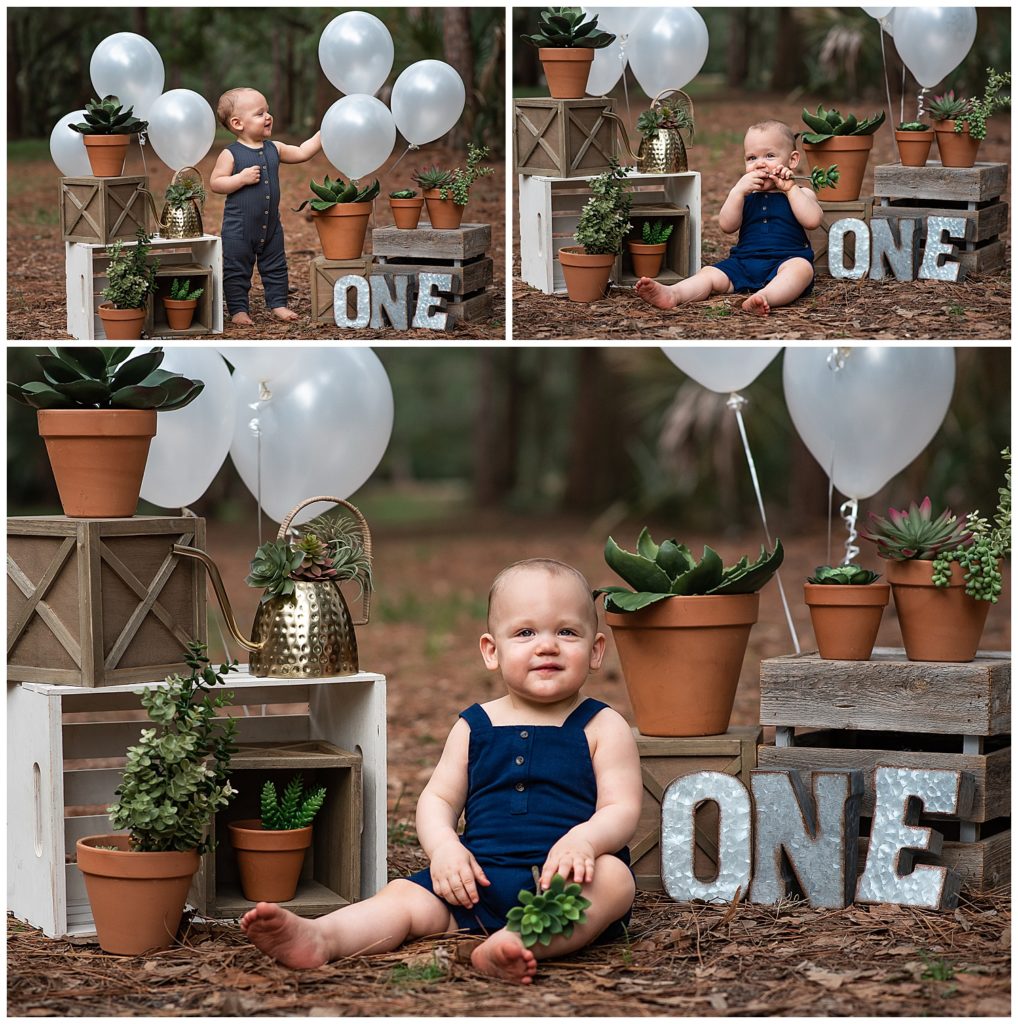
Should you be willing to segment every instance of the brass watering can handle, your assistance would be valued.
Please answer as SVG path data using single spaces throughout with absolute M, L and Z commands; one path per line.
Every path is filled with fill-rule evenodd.
M 186 166 L 176 170 L 171 179 L 171 184 L 178 184 L 183 180 L 184 172 L 188 171 L 193 172 L 191 176 L 197 178 L 204 190 L 205 185 L 203 176 L 199 170 L 193 166 Z M 204 206 L 204 200 L 198 206 Z
M 372 561 L 372 544 L 369 526 L 362 512 L 350 502 L 333 496 L 316 496 L 304 500 L 288 513 L 281 525 L 276 539 L 283 540 L 293 519 L 303 509 L 309 505 L 320 502 L 326 502 L 343 506 L 349 511 L 357 522 L 362 535 L 364 553 L 370 565 Z M 372 584 L 369 579 L 363 581 L 361 598 L 362 602 L 362 618 L 354 621 L 353 625 L 367 624 L 369 620 Z
M 688 129 L 691 141 L 693 137 L 695 128 L 695 114 L 693 101 L 691 95 L 680 89 L 665 89 L 660 92 L 652 99 L 651 104 L 652 109 L 659 105 L 661 97 L 674 93 L 683 97 L 688 105 L 689 115 L 690 119 L 694 122 L 694 127 Z
M 602 112 L 602 116 L 610 120 L 617 121 L 620 127 L 619 134 L 626 151 L 630 159 L 635 163 L 638 158 L 631 148 L 628 136 L 628 128 L 624 120 L 612 111 L 606 108 Z

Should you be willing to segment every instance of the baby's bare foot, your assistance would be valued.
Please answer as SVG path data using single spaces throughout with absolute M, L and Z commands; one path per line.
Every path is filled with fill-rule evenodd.
M 482 973 L 498 978 L 523 984 L 531 984 L 537 969 L 537 961 L 531 950 L 525 948 L 518 936 L 503 930 L 493 934 L 474 950 L 471 955 L 471 961 L 474 967 Z
M 274 307 L 271 311 L 277 318 L 283 321 L 293 321 L 299 319 L 299 314 L 285 306 L 281 307 Z
M 656 307 L 663 309 L 672 309 L 678 304 L 671 288 L 663 285 L 651 278 L 641 277 L 634 287 L 637 294 L 643 300 Z
M 247 312 L 238 312 L 231 317 L 231 323 L 244 326 L 253 325 L 253 321 Z
M 275 904 L 260 902 L 240 919 L 240 926 L 247 936 L 258 948 L 284 965 L 293 968 L 311 968 L 321 966 L 329 961 L 318 931 L 312 921 L 299 917 Z
M 767 316 L 770 312 L 770 307 L 768 302 L 762 291 L 760 291 L 750 296 L 742 304 L 742 310 L 749 313 L 761 316 Z

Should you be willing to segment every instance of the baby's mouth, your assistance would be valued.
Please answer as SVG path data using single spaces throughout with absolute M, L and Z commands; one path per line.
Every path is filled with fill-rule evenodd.
M 540 672 L 552 672 L 561 671 L 562 666 L 557 663 L 543 663 L 535 666 L 535 671 Z

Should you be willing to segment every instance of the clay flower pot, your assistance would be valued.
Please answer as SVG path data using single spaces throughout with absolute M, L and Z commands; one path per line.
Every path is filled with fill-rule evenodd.
M 179 300 L 168 298 L 163 299 L 168 324 L 171 329 L 184 332 L 190 328 L 197 305 L 197 299 Z
M 466 207 L 455 203 L 452 198 L 441 199 L 441 189 L 426 189 L 423 193 L 427 206 L 429 220 L 432 228 L 443 230 L 454 230 L 460 227 Z
M 409 199 L 390 198 L 389 202 L 394 221 L 396 227 L 403 230 L 412 230 L 417 228 L 425 200 L 422 196 Z
M 312 218 L 317 228 L 324 257 L 331 260 L 350 260 L 360 258 L 363 252 L 366 233 L 373 205 L 370 201 L 360 203 L 340 203 L 324 211 L 312 211 Z
M 296 893 L 306 851 L 312 840 L 312 826 L 289 830 L 266 830 L 258 818 L 228 823 L 230 838 L 236 854 L 244 897 L 250 901 L 285 902 L 293 899 Z
M 179 925 L 189 888 L 200 861 L 197 851 L 152 853 L 130 851 L 127 835 L 101 835 L 79 839 L 76 845 L 78 866 L 83 874 L 100 946 L 104 951 L 115 954 L 134 955 L 165 949 L 172 945 Z M 101 846 L 115 846 L 115 850 L 97 849 Z
M 902 166 L 922 167 L 926 164 L 935 136 L 933 129 L 925 131 L 903 131 L 895 130 L 895 138 Z
M 156 410 L 80 409 L 38 410 L 38 430 L 45 443 L 64 513 L 68 517 L 97 518 L 131 517 L 135 514 L 151 438 L 156 434 Z
M 559 250 L 558 257 L 565 278 L 569 300 L 580 302 L 591 302 L 600 300 L 604 297 L 612 270 L 616 261 L 615 254 L 587 254 L 582 247 L 565 247 Z
M 662 264 L 668 243 L 649 244 L 632 241 L 627 243 L 631 255 L 634 273 L 639 277 L 655 278 L 660 273 Z
M 933 562 L 929 560 L 887 561 L 885 575 L 891 586 L 906 654 L 910 661 L 967 662 L 975 657 L 991 602 L 977 600 L 965 593 L 961 568 L 954 563 L 948 587 L 937 587 L 932 584 Z
M 94 177 L 114 177 L 122 175 L 128 147 L 131 139 L 131 135 L 83 135 L 82 137 Z
M 571 47 L 553 48 L 548 46 L 537 49 L 544 70 L 551 98 L 562 99 L 578 99 L 584 97 L 594 53 L 593 48 Z
M 649 736 L 694 736 L 723 734 L 727 730 L 751 628 L 758 618 L 759 594 L 670 597 L 634 613 L 606 613 L 606 623 L 611 627 L 639 732 Z
M 955 120 L 943 120 L 935 123 L 934 127 L 941 163 L 944 167 L 967 168 L 974 166 L 981 140 L 971 138 L 969 133 L 967 121 L 961 133 L 955 132 Z
M 858 200 L 860 194 L 869 154 L 873 146 L 873 135 L 861 136 L 835 136 L 820 144 L 801 143 L 811 169 L 816 166 L 825 167 L 836 164 L 840 173 L 837 185 L 823 187 L 816 194 L 819 201 L 842 202 Z
M 137 340 L 141 338 L 146 318 L 146 308 L 118 309 L 108 302 L 104 302 L 100 306 L 98 312 L 103 325 L 106 340 Z
M 820 655 L 824 660 L 842 660 L 867 661 L 871 655 L 884 609 L 890 599 L 890 585 L 881 581 L 863 585 L 813 584 L 806 582 L 804 586 L 805 601 L 809 609 Z

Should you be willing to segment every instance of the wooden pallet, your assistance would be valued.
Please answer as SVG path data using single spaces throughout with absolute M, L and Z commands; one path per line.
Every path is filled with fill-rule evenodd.
M 807 233 L 814 252 L 814 269 L 816 274 L 829 274 L 828 253 L 828 242 L 830 227 L 834 222 L 848 218 L 858 219 L 868 224 L 871 218 L 874 199 L 867 197 L 853 201 L 843 202 L 820 201 L 822 212 L 822 220 L 820 226 Z M 846 240 L 846 254 L 849 260 L 854 259 L 854 239 L 850 234 Z
M 317 323 L 329 323 L 335 326 L 334 293 L 335 282 L 345 275 L 369 276 L 372 261 L 371 255 L 352 260 L 330 260 L 323 256 L 317 256 L 310 261 L 309 269 L 311 293 L 311 317 Z M 347 296 L 347 314 L 352 318 L 356 317 L 356 295 L 351 291 Z
M 614 113 L 615 100 L 603 98 L 560 99 L 528 97 L 514 100 L 514 125 L 513 129 L 514 173 L 526 175 L 545 175 L 553 177 L 586 177 L 608 170 L 618 153 L 617 121 L 604 115 Z

